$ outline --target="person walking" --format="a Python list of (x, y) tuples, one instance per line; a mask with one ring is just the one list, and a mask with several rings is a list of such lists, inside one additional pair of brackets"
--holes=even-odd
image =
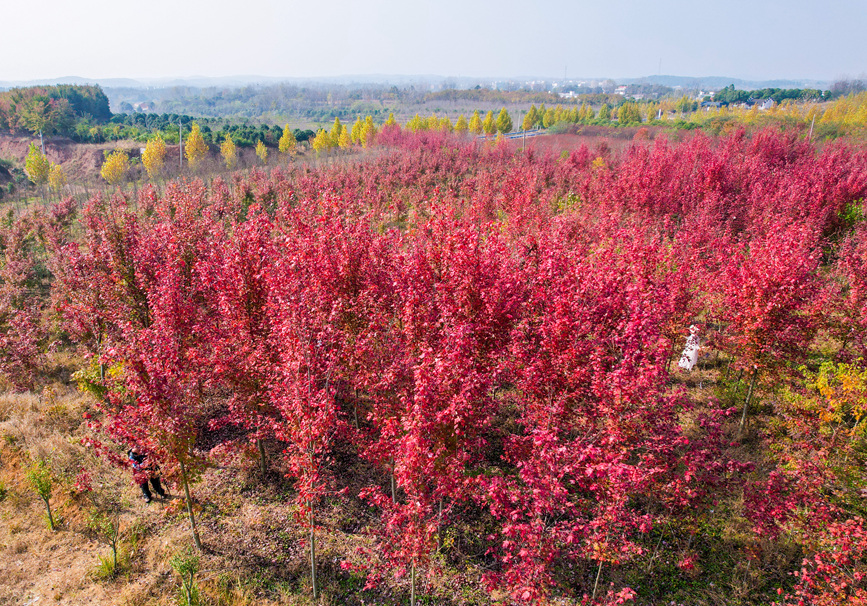
[(159, 475), (159, 467), (151, 461), (147, 461), (147, 456), (136, 447), (132, 447), (128, 452), (128, 457), (132, 466), (134, 479), (140, 488), (144, 497), (146, 503), (152, 502), (152, 494), (149, 487), (150, 484), (159, 497), (165, 499), (167, 496), (161, 484)]

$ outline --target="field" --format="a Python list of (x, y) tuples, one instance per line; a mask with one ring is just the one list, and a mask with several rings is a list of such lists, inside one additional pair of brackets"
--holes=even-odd
[[(0, 370), (9, 390), (0, 400), (0, 603), (19, 604), (672, 604), (867, 603), (867, 531), (863, 505), (867, 395), (867, 152), (860, 141), (809, 142), (800, 130), (740, 129), (718, 136), (653, 128), (598, 130), (512, 141), (472, 140), (438, 130), (414, 132), (386, 125), (364, 151), (311, 155), (236, 172), (214, 171), (49, 203), (11, 206), (0, 230), (4, 256), (0, 263)], [(158, 463), (170, 497), (143, 503), (126, 453), (134, 445)], [(678, 364), (691, 333), (702, 345), (692, 370)]]

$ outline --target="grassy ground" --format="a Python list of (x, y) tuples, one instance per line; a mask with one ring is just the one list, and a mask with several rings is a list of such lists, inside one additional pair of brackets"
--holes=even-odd
[[(179, 489), (171, 485), (168, 499), (145, 504), (127, 472), (105, 463), (80, 442), (90, 432), (82, 415), (92, 409), (90, 396), (76, 391), (67, 380), (77, 361), (71, 356), (56, 356), (47, 386), (39, 393), (0, 395), (0, 605), (90, 604), (163, 605), (182, 603), (179, 576), (172, 570), (171, 557), (187, 552), (193, 541)], [(263, 478), (252, 459), (242, 459), (209, 468), (193, 490), (204, 549), (196, 578), (199, 603), (208, 605), (311, 604), (311, 592), (306, 530), (295, 520), (292, 486), (283, 477), (276, 445), (271, 445), (271, 467)], [(712, 514), (658, 525), (645, 539), (645, 555), (626, 566), (582, 571), (589, 579), (600, 573), (602, 586), (626, 584), (638, 590), (641, 604), (765, 604), (787, 580), (800, 555), (786, 543), (757, 544), (743, 520), (739, 493), (720, 499)], [(365, 531), (374, 514), (363, 502), (349, 498), (326, 502), (316, 514), (321, 525), (317, 533), (317, 556), (322, 604), (408, 604), (408, 579), (388, 579), (375, 589), (364, 590), (365, 578), (340, 567), (342, 559), (363, 563), (363, 548), (372, 548), (372, 539)], [(467, 519), (448, 536), (449, 548), (440, 556), (441, 572), (422, 578), (421, 604), (487, 604), (493, 601), (480, 587), (485, 558), (478, 539), (485, 521), (481, 512), (467, 512)], [(89, 469), (97, 493), (116, 495), (120, 531), (118, 572), (109, 570), (110, 547), (87, 527), (94, 506), (91, 498), (74, 487), (80, 469)], [(689, 375), (676, 375), (673, 388), (683, 388), (699, 403), (720, 394), (718, 385), (725, 369), (721, 361), (710, 361)], [(58, 528), (49, 531), (43, 503), (26, 479), (28, 469), (38, 460), (46, 461), (54, 477), (50, 502)], [(335, 456), (353, 495), (372, 475), (352, 452), (338, 452)], [(761, 462), (761, 440), (750, 438), (733, 444), (732, 456)], [(722, 392), (735, 400), (739, 397), (731, 390)]]

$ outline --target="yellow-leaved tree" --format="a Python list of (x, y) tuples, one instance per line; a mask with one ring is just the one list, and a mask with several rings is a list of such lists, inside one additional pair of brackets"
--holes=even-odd
[(52, 164), (49, 171), (48, 182), (51, 189), (56, 192), (59, 192), (67, 182), (67, 178), (61, 166), (56, 164)]
[(359, 115), (351, 130), (351, 138), (352, 142), (357, 144), (361, 144), (361, 135), (363, 128), (364, 123), (362, 119)]
[(237, 162), (237, 149), (232, 139), (231, 135), (227, 135), (220, 146), (221, 154), (228, 169), (233, 169)]
[(194, 122), (191, 128), (191, 132), (185, 144), (185, 153), (188, 163), (191, 168), (195, 169), (208, 153), (208, 146), (204, 139), (198, 124)]
[(268, 151), (263, 141), (257, 141), (256, 150), (256, 154), (262, 162), (263, 164), (267, 164), (268, 156)]
[(406, 129), (412, 132), (418, 132), (427, 128), (426, 120), (421, 118), (419, 114), (415, 114), (415, 116), (408, 121), (406, 125)]
[(122, 150), (116, 150), (107, 156), (100, 172), (103, 179), (110, 185), (115, 185), (121, 182), (126, 175), (129, 169), (129, 158), (126, 152)]
[(142, 162), (150, 178), (155, 179), (160, 176), (164, 167), (166, 152), (166, 146), (160, 134), (156, 134), (155, 136), (149, 139), (142, 155)]
[(457, 119), (454, 128), (454, 132), (459, 135), (465, 135), (468, 131), (468, 122), (464, 114), (461, 114)]
[(533, 127), (537, 119), (537, 110), (535, 104), (533, 104), (528, 112), (526, 113), (522, 122), (522, 130), (531, 130)]
[(362, 145), (366, 148), (372, 145), (377, 132), (377, 130), (374, 124), (372, 117), (368, 115), (365, 119), (361, 135)]
[(496, 125), (495, 119), (492, 111), (489, 111), (482, 122), (482, 130), (486, 136), (491, 136), (495, 134), (497, 130)]
[(345, 128), (338, 117), (335, 117), (334, 123), (330, 132), (331, 142), (332, 140), (331, 147), (337, 147), (339, 144), (340, 136), (342, 132)]
[(507, 134), (512, 131), (513, 127), (513, 122), (505, 107), (503, 107), (496, 120), (495, 125), (497, 131), (501, 134)]
[(281, 137), (278, 143), (278, 149), (280, 153), (287, 154), (287, 153), (292, 154), (295, 150), (297, 142), (293, 132), (290, 128), (288, 124), (286, 124)]
[(352, 140), (351, 135), (349, 129), (343, 128), (340, 134), (338, 143), (340, 147), (345, 150), (349, 149), (352, 145)]
[(51, 167), (51, 164), (47, 158), (34, 143), (31, 143), (25, 159), (25, 171), (30, 181), (39, 186), (44, 185), (48, 180)]
[(481, 119), (478, 110), (476, 110), (470, 120), (468, 126), (470, 134), (471, 133), (474, 135), (478, 135), (482, 133), (483, 128)]
[(317, 133), (313, 140), (312, 145), (315, 152), (319, 153), (328, 149), (331, 145), (331, 138), (327, 131), (320, 129)]

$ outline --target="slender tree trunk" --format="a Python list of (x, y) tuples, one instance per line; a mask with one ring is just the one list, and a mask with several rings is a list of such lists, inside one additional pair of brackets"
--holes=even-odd
[(443, 501), (441, 497), (439, 500), (439, 506), (437, 522), (437, 552), (439, 552), (442, 546), (441, 535), (442, 516), (443, 506)]
[(743, 436), (746, 426), (749, 406), (754, 389), (757, 379), (758, 370), (754, 368), (746, 399), (744, 404), (742, 416), (739, 427), (739, 434)]
[(266, 455), (263, 442), (260, 438), (256, 438), (256, 444), (258, 449), (259, 455), (259, 459), (260, 471), (263, 477), (266, 475), (266, 465), (267, 467)]
[(186, 469), (183, 459), (180, 459), (180, 463), (182, 475), (182, 481), (185, 493), (188, 516), (190, 521), (195, 545), (199, 551), (203, 551), (203, 549), (197, 529), (193, 510)]
[(315, 546), (315, 539), (314, 512), (312, 503), (309, 503), (310, 509), (310, 547), (311, 569), (311, 576), (313, 595), (315, 601), (318, 597), (318, 591), (316, 571)]
[(414, 558), (411, 564), (411, 606), (416, 606), (416, 566)]
[(47, 499), (43, 499), (45, 503), (46, 508), (49, 521), (49, 525), (51, 530), (55, 530), (55, 525), (50, 505), (50, 501)]
[(597, 591), (601, 573), (603, 562), (600, 560), (595, 581), (592, 595), (591, 602), (595, 601), (595, 598)]

